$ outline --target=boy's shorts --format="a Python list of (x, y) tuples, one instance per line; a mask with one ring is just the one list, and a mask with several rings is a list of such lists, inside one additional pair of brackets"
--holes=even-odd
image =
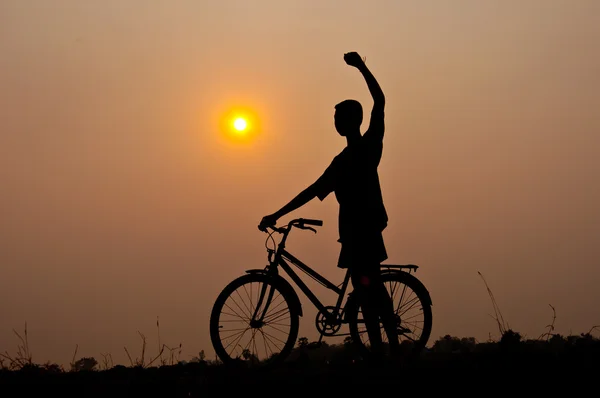
[(341, 244), (341, 248), (338, 263), (338, 268), (350, 268), (354, 271), (359, 271), (368, 267), (379, 267), (382, 261), (386, 260), (388, 257), (382, 234), (383, 233), (370, 233), (359, 236), (342, 240), (338, 240)]

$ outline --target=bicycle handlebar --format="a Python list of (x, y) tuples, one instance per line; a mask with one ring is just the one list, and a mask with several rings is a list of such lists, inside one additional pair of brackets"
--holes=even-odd
[(321, 220), (313, 219), (309, 219), (299, 218), (301, 219), (296, 220), (302, 224), (307, 225), (323, 226), (323, 221)]
[(323, 220), (298, 218), (290, 221), (287, 225), (287, 227), (277, 227), (273, 225), (271, 226), (267, 226), (264, 228), (258, 228), (265, 233), (267, 228), (270, 228), (279, 233), (284, 233), (288, 230), (293, 226), (303, 229), (308, 229), (315, 230), (309, 227), (305, 227), (306, 225), (323, 226)]

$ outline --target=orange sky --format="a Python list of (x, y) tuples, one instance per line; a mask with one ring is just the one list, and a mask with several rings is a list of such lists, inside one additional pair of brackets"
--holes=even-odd
[[(202, 349), (211, 354), (207, 320), (215, 297), (228, 282), (248, 269), (265, 266), (264, 234), (255, 227), (263, 216), (276, 210), (316, 179), (345, 143), (333, 128), (333, 106), (344, 98), (356, 98), (369, 110), (372, 102), (360, 73), (344, 64), (343, 52), (357, 51), (364, 56), (387, 96), (386, 135), (380, 175), (390, 222), (385, 237), (391, 262), (420, 264), (417, 276), (429, 287), (434, 303), (433, 341), (442, 335), (472, 336), (481, 340), (498, 335), (491, 304), (477, 271), (483, 272), (509, 325), (529, 338), (541, 335), (552, 318), (551, 304), (557, 309), (556, 332), (582, 333), (599, 324), (600, 181), (600, 79), (600, 4), (595, 0), (566, 0), (426, 2), (282, 1), (147, 2), (142, 0), (89, 2), (4, 0), (0, 4), (0, 267), (0, 350), (14, 353), (18, 342), (11, 329), (21, 330), (27, 321), (34, 361), (68, 363), (78, 343), (78, 357), (111, 353), (116, 362), (128, 363), (123, 347), (138, 356), (141, 346), (137, 330), (147, 335), (150, 350), (156, 350), (156, 316), (160, 317), (162, 342), (183, 345), (182, 359), (189, 359)], [(298, 216), (325, 220), (317, 236), (307, 232), (292, 235), (288, 248), (328, 278), (341, 281), (343, 275), (337, 267), (337, 203), (332, 195), (322, 203), (317, 200), (281, 221)], [(260, 132), (251, 143), (242, 145), (225, 139), (219, 130), (220, 117), (234, 106), (249, 107), (260, 119)], [(315, 338), (314, 312), (302, 296), (306, 308), (299, 335)]]

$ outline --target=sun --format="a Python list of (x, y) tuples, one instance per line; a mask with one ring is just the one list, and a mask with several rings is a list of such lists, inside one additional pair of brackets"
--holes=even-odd
[(248, 145), (253, 146), (259, 134), (261, 134), (263, 128), (261, 119), (257, 110), (250, 106), (231, 106), (222, 113), (219, 118), (219, 131), (223, 139), (230, 145), (247, 147)]
[(234, 129), (239, 132), (241, 133), (245, 131), (247, 129), (248, 125), (247, 120), (242, 117), (237, 117), (233, 122)]

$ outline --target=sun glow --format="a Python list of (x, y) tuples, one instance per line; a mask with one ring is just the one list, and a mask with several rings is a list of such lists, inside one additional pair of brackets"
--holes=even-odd
[(248, 144), (253, 142), (259, 132), (259, 119), (255, 111), (248, 108), (236, 107), (234, 108), (230, 108), (228, 111), (221, 115), (221, 120), (220, 131), (229, 143), (238, 145), (239, 144)]

